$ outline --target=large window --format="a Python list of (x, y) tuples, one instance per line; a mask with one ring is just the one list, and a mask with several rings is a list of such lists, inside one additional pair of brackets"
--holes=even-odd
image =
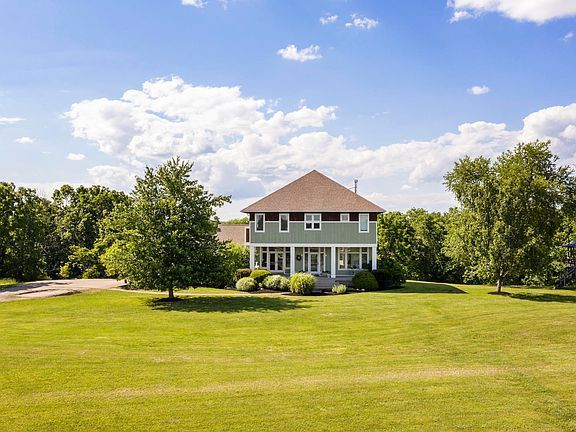
[(289, 232), (289, 214), (287, 213), (281, 213), (279, 216), (280, 222), (279, 232)]
[(368, 247), (360, 248), (350, 248), (338, 248), (338, 268), (341, 270), (357, 270), (361, 269), (366, 268), (370, 269), (372, 267), (371, 258)]
[(321, 228), (321, 214), (305, 214), (305, 230), (320, 230)]
[(369, 215), (367, 214), (360, 214), (359, 217), (359, 232), (364, 233), (370, 232), (369, 231)]
[(255, 216), (255, 231), (258, 232), (264, 232), (265, 230), (265, 215), (262, 213), (257, 213)]

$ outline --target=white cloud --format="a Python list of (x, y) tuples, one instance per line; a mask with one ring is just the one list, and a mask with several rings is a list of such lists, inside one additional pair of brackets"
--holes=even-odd
[(16, 140), (17, 143), (22, 144), (31, 144), (35, 142), (35, 139), (27, 136), (24, 136), (17, 139)]
[(351, 21), (346, 23), (344, 27), (350, 28), (354, 27), (366, 30), (369, 30), (375, 27), (379, 24), (378, 20), (359, 15), (360, 14), (356, 14), (351, 15)]
[(469, 93), (476, 96), (485, 94), (489, 93), (491, 89), (489, 87), (482, 85), (484, 86), (474, 86), (472, 87), (467, 90), (468, 92)]
[(541, 24), (551, 20), (569, 17), (576, 16), (576, 2), (572, 0), (448, 0), (448, 6), (455, 9), (456, 12), (467, 12), (476, 16), (484, 13), (493, 12), (499, 13), (509, 18), (519, 21), (528, 21)]
[(197, 8), (201, 8), (205, 7), (206, 3), (204, 0), (182, 0), (182, 4), (188, 6), (192, 6)]
[(561, 40), (565, 42), (567, 42), (571, 40), (574, 36), (574, 32), (568, 32), (563, 36)]
[(76, 153), (70, 153), (67, 155), (67, 159), (73, 161), (80, 161), (85, 159), (85, 155), (84, 154)]
[(327, 14), (325, 15), (319, 19), (320, 23), (323, 25), (331, 24), (337, 22), (338, 18), (338, 15), (335, 15)]
[(284, 48), (278, 50), (277, 53), (285, 59), (295, 61), (304, 62), (321, 59), (320, 48), (318, 45), (310, 45), (309, 47), (299, 50), (293, 43)]
[(93, 142), (100, 151), (118, 160), (117, 164), (93, 167), (88, 171), (94, 182), (124, 189), (130, 188), (135, 174), (141, 174), (145, 165), (153, 166), (177, 155), (194, 162), (194, 175), (214, 193), (233, 195), (233, 203), (222, 212), (233, 216), (245, 204), (313, 169), (323, 172), (344, 184), (352, 185), (353, 178), (360, 178), (360, 190), (363, 195), (373, 198), (385, 208), (424, 206), (433, 209), (444, 209), (451, 201), (442, 184), (442, 177), (460, 157), (482, 155), (493, 158), (522, 140), (551, 139), (555, 150), (566, 163), (576, 160), (576, 104), (548, 108), (529, 114), (520, 130), (509, 129), (505, 124), (479, 121), (461, 124), (455, 132), (448, 132), (429, 140), (404, 142), (370, 147), (358, 146), (342, 135), (332, 135), (325, 130), (326, 123), (336, 118), (336, 107), (324, 106), (313, 108), (304, 106), (285, 112), (271, 107), (265, 100), (244, 96), (238, 87), (211, 87), (193, 86), (176, 77), (145, 82), (142, 89), (126, 91), (121, 98), (87, 100), (74, 104), (65, 115), (71, 123), (74, 136)]
[(474, 17), (470, 12), (462, 10), (455, 10), (452, 17), (451, 16), (450, 22), (453, 23), (468, 19), (470, 19)]
[(15, 117), (0, 117), (0, 125), (9, 125), (18, 123), (24, 120), (23, 118)]

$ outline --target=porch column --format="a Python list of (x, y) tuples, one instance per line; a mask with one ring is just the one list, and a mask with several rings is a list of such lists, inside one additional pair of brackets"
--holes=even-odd
[(377, 247), (375, 244), (372, 248), (372, 270), (376, 270), (377, 268)]
[(251, 245), (249, 246), (250, 262), (250, 268), (252, 271), (255, 267), (255, 246)]
[(335, 278), (336, 276), (336, 264), (337, 260), (336, 253), (337, 248), (335, 246), (331, 246), (331, 266), (330, 268), (331, 278)]
[(292, 276), (295, 272), (295, 248), (296, 247), (292, 246), (290, 248), (290, 275)]

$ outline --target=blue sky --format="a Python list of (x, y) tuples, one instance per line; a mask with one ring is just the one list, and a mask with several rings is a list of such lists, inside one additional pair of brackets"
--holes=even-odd
[[(442, 210), (452, 203), (442, 187), (441, 175), (463, 154), (496, 155), (520, 139), (551, 138), (564, 161), (573, 163), (576, 140), (576, 39), (576, 2), (495, 0), (413, 1), (307, 0), (298, 1), (212, 0), (185, 5), (182, 0), (144, 1), (140, 0), (106, 1), (0, 1), (0, 180), (35, 186), (46, 193), (61, 183), (102, 183), (125, 190), (144, 165), (155, 165), (178, 153), (197, 162), (198, 177), (216, 193), (231, 193), (236, 203), (223, 210), (223, 216), (233, 216), (243, 204), (315, 167), (345, 184), (359, 177), (362, 192), (389, 210), (419, 206)], [(144, 82), (163, 89), (161, 100), (145, 91), (147, 108), (121, 98), (126, 91), (142, 92)], [(294, 44), (297, 58), (308, 47), (316, 58), (305, 61), (283, 58), (278, 51)], [(217, 91), (239, 87), (239, 93), (219, 95)], [(269, 120), (280, 111), (287, 117), (275, 123)], [(215, 91), (204, 96), (202, 88)], [(319, 21), (337, 15), (326, 24)]]

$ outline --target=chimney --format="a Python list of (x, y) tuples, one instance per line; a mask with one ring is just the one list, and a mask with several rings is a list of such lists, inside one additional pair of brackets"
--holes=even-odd
[(354, 193), (358, 194), (357, 193), (358, 179), (355, 179), (354, 182)]

